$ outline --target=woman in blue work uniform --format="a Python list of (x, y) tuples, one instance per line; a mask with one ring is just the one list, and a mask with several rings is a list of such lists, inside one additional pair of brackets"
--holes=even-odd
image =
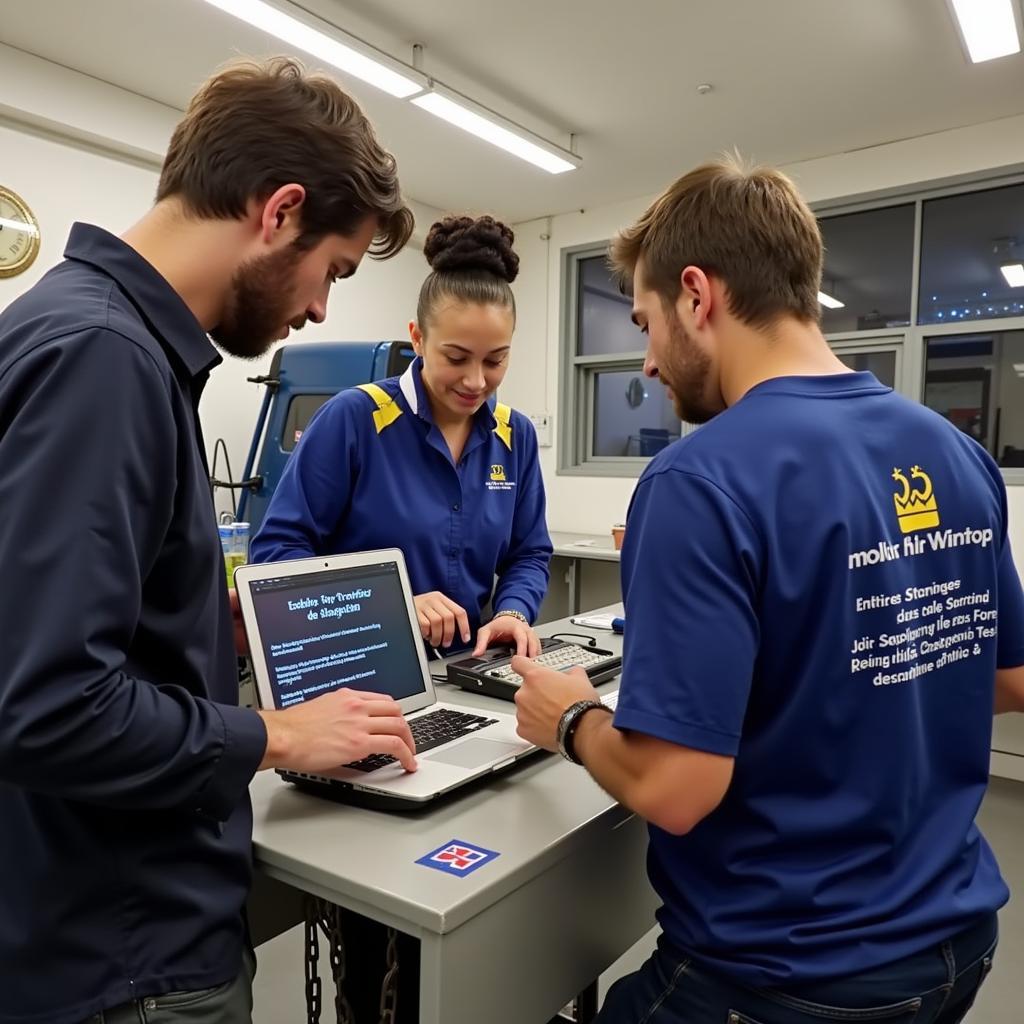
[[(465, 647), (475, 632), (478, 652), (494, 641), (514, 643), (520, 653), (539, 654), (539, 642), (531, 627), (547, 587), (551, 544), (545, 521), (545, 499), (534, 429), (528, 418), (497, 401), (496, 393), (507, 370), (515, 321), (515, 304), (510, 285), (519, 270), (512, 230), (490, 218), (449, 217), (433, 225), (423, 250), (432, 269), (421, 287), (416, 317), (408, 326), (417, 357), (403, 375), (341, 392), (318, 410), (291, 457), (252, 545), (252, 559), (262, 562), (395, 546), (405, 553), (423, 637), (434, 647)], [(488, 603), (495, 611), (488, 624), (481, 624)]]

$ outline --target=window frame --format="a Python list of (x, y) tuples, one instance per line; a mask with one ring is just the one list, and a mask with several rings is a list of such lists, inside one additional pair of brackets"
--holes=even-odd
[[(882, 352), (891, 352), (895, 353), (894, 390), (912, 398), (912, 376), (905, 371), (905, 329), (883, 331), (859, 332), (847, 333), (828, 336), (829, 345), (838, 357), (842, 359), (844, 355), (872, 354)], [(864, 337), (869, 333), (873, 337)]]
[(595, 456), (592, 451), (594, 432), (594, 376), (601, 371), (642, 373), (645, 351), (639, 350), (603, 355), (578, 355), (580, 264), (583, 260), (606, 255), (608, 241), (566, 247), (561, 252), (562, 263), (561, 314), (560, 407), (567, 428), (559, 432), (558, 475), (638, 478), (650, 458), (641, 456)]
[[(919, 302), (924, 204), (930, 200), (1024, 184), (1024, 164), (1001, 169), (946, 178), (927, 183), (913, 183), (868, 193), (809, 203), (818, 219), (870, 211), (910, 203), (915, 206), (912, 268), (911, 323), (904, 327), (830, 333), (824, 336), (837, 353), (897, 349), (896, 389), (916, 402), (924, 402), (927, 338), (1024, 330), (1024, 316), (970, 320), (960, 323), (922, 324), (919, 319)], [(642, 371), (644, 351), (601, 356), (577, 356), (578, 335), (579, 261), (607, 253), (608, 240), (567, 246), (561, 250), (561, 294), (559, 388), (561, 416), (566, 429), (559, 431), (557, 474), (569, 476), (610, 477), (638, 477), (649, 460), (646, 456), (595, 457), (590, 454), (594, 429), (592, 399), (587, 390), (588, 376), (602, 369)], [(1024, 486), (1024, 468), (1000, 468), (1007, 486)]]

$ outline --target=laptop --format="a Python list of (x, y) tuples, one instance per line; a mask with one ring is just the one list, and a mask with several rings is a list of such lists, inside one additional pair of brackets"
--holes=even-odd
[(376, 755), (333, 769), (329, 776), (279, 770), (284, 779), (327, 796), (395, 809), (422, 805), (482, 777), (508, 768), (539, 749), (517, 736), (514, 715), (438, 702), (424, 649), (403, 554), (396, 548), (368, 552), (238, 567), (234, 579), (251, 654), (256, 690), (261, 709), (283, 709), (343, 687), (388, 694), (397, 700), (416, 740), (419, 771), (407, 774), (397, 761), (386, 755)]

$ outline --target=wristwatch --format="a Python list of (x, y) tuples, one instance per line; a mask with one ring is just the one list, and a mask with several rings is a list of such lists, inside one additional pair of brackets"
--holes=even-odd
[(494, 618), (505, 616), (510, 616), (528, 625), (529, 625), (529, 621), (525, 615), (517, 610), (507, 609), (496, 612), (493, 617)]
[(585, 714), (591, 710), (599, 709), (612, 714), (613, 710), (598, 700), (582, 700), (572, 704), (563, 712), (557, 727), (556, 737), (558, 752), (567, 760), (578, 765), (582, 765), (582, 761), (575, 752), (574, 739), (576, 731)]

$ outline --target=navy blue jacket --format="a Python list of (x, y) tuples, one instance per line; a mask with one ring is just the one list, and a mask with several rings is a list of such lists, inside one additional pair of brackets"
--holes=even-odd
[(535, 430), (527, 418), (492, 399), (476, 413), (472, 432), (457, 465), (433, 418), (421, 378), (422, 359), (415, 359), (403, 375), (339, 393), (318, 410), (293, 453), (251, 548), (254, 562), (395, 547), (403, 549), (414, 593), (440, 591), (466, 609), (474, 632), (489, 600), (494, 610), (517, 610), (533, 622), (546, 591), (552, 547), (545, 522), (545, 498)]
[(244, 940), (242, 908), (250, 882), (251, 814), (247, 786), (265, 750), (265, 728), (255, 712), (237, 707), (237, 675), (230, 613), (196, 406), (211, 367), (221, 360), (195, 318), (165, 280), (127, 245), (96, 227), (75, 225), (62, 263), (0, 315), (0, 822), (0, 1023), (69, 1024), (132, 998), (220, 984), (237, 974)]

